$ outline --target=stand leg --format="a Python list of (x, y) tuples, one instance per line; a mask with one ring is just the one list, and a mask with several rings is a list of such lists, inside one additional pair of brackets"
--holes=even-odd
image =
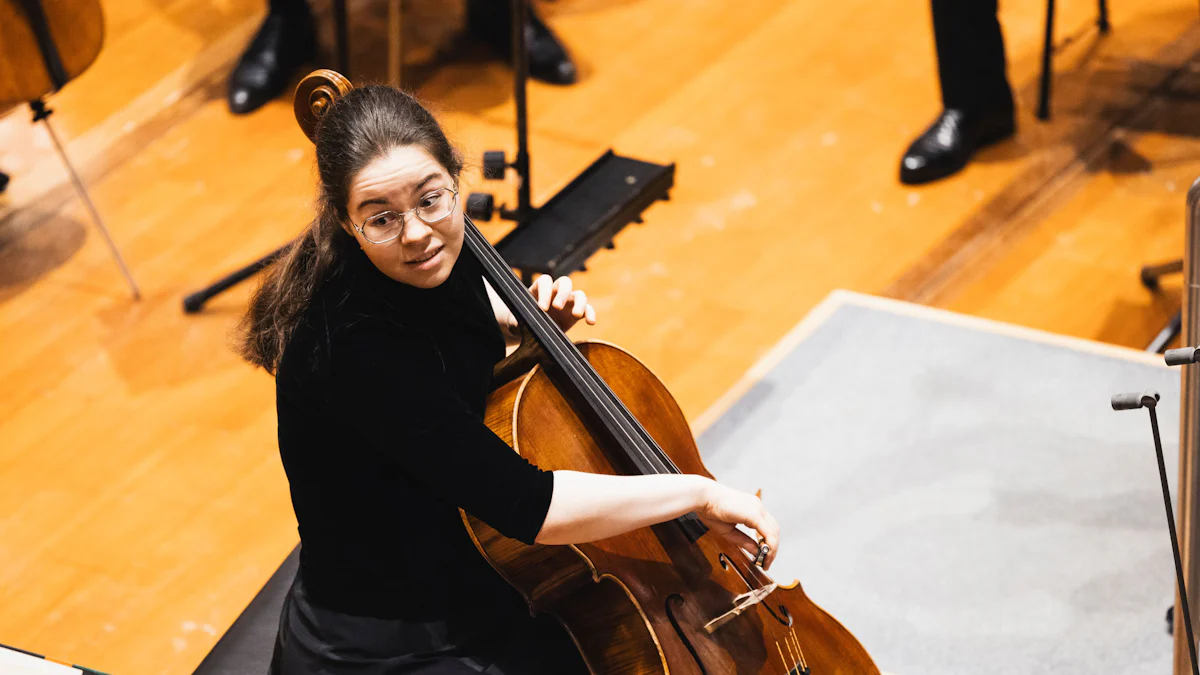
[(346, 0), (333, 0), (332, 7), (335, 30), (335, 54), (338, 71), (349, 78), (348, 19), (347, 15)]
[(109, 231), (91, 199), (89, 194), (70, 161), (61, 142), (49, 120), (50, 112), (40, 100), (31, 102), (35, 120), (43, 122), (80, 198), (105, 240), (113, 256), (132, 291), (134, 300), (141, 300), (140, 291)]
[(1048, 120), (1050, 116), (1049, 110), (1051, 91), (1054, 14), (1054, 8), (1055, 0), (1047, 0), (1047, 8), (1042, 59), (1042, 68), (1039, 93), (1039, 101), (1037, 111), (1037, 117), (1042, 120)]
[(511, 23), (514, 72), (514, 97), (516, 106), (517, 152), (514, 167), (520, 179), (518, 190), (518, 203), (515, 219), (519, 227), (529, 222), (532, 211), (531, 201), (530, 160), (528, 146), (526, 85), (528, 78), (528, 52), (525, 39), (528, 8), (527, 0), (511, 0), (512, 19)]
[(1109, 32), (1110, 24), (1108, 19), (1107, 0), (1099, 0), (1098, 5), (1098, 14), (1097, 25), (1100, 33), (1105, 34)]
[(1140, 273), (1140, 279), (1144, 287), (1152, 291), (1158, 290), (1159, 286), (1159, 278), (1165, 275), (1179, 273), (1183, 271), (1183, 260), (1181, 259), (1166, 263), (1155, 265), (1147, 265), (1142, 267)]
[(401, 88), (403, 79), (403, 26), (402, 20), (403, 6), (403, 0), (388, 0), (388, 19), (389, 47), (388, 76), (389, 84), (394, 87)]
[(186, 296), (183, 302), (185, 313), (193, 314), (199, 312), (208, 300), (254, 275), (272, 263), (291, 247), (290, 243), (264, 257), (222, 278), (205, 288)]

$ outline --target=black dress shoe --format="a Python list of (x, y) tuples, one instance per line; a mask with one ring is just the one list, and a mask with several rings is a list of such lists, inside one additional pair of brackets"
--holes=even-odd
[(306, 5), (303, 11), (269, 14), (230, 75), (227, 98), (230, 111), (235, 114), (249, 113), (282, 93), (298, 67), (314, 59), (316, 47), (313, 21)]
[(910, 145), (901, 161), (900, 180), (903, 184), (914, 185), (931, 182), (958, 172), (966, 165), (976, 150), (1009, 137), (1015, 132), (1014, 114), (1011, 107), (980, 114), (970, 114), (962, 109), (945, 109), (929, 128)]
[[(525, 38), (529, 61), (529, 75), (533, 79), (552, 84), (563, 85), (575, 84), (578, 70), (560, 40), (530, 7), (526, 27)], [(471, 33), (488, 44), (499, 57), (507, 61), (511, 60), (511, 13), (507, 2), (477, 1), (468, 2), (468, 26)]]

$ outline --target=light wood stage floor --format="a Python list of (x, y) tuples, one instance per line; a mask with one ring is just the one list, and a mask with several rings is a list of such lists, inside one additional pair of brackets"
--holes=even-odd
[[(939, 108), (927, 1), (777, 0), (743, 6), (711, 0), (560, 0), (542, 8), (581, 63), (582, 81), (569, 89), (534, 85), (530, 91), (534, 202), (545, 200), (609, 146), (634, 157), (679, 164), (673, 200), (655, 205), (575, 278), (599, 310), (600, 325), (573, 334), (621, 343), (657, 371), (695, 420), (833, 288), (883, 295), (1074, 336), (1142, 348), (1178, 307), (1178, 278), (1155, 296), (1138, 285), (1138, 266), (1177, 257), (1182, 251), (1185, 191), (1200, 171), (1200, 28), (1193, 0), (1112, 0), (1112, 35), (1096, 40), (1093, 0), (1060, 7), (1059, 40), (1073, 39), (1056, 58), (1054, 120), (1033, 120), (1043, 1), (1004, 0), (1001, 16), (1022, 113), (1016, 140), (986, 151), (961, 176), (917, 190), (897, 183), (898, 156)], [(287, 98), (246, 117), (231, 117), (223, 101), (225, 76), (265, 11), (262, 0), (108, 0), (106, 46), (93, 67), (53, 99), (54, 118), (147, 297), (136, 304), (72, 191), (45, 134), (19, 109), (0, 119), (0, 167), (15, 177), (0, 205), (0, 566), (0, 641), (121, 675), (189, 674), (297, 541), (276, 445), (272, 380), (236, 359), (228, 342), (249, 287), (222, 296), (201, 316), (183, 316), (179, 304), (185, 293), (289, 240), (309, 218), (314, 174), (311, 147), (295, 125)], [(508, 68), (476, 58), (453, 37), (460, 5), (410, 0), (407, 43), (416, 86), (476, 163), (483, 149), (514, 147)], [(359, 74), (376, 73), (384, 2), (352, 2)], [(489, 224), (484, 232), (496, 240), (505, 227)], [(837, 615), (837, 599), (817, 599)]]

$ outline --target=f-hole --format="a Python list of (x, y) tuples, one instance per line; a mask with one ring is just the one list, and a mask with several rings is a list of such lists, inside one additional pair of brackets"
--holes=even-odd
[(674, 604), (682, 605), (686, 602), (681, 595), (676, 593), (668, 596), (665, 601), (665, 608), (667, 616), (673, 628), (695, 661), (702, 675), (708, 675), (706, 669), (701, 661), (697, 652), (684, 632), (674, 614)]
[(779, 605), (777, 606), (780, 612), (786, 619), (786, 623), (779, 619), (771, 609), (769, 605), (765, 605), (775, 618), (788, 627), (792, 627), (794, 620), (790, 613), (784, 605)]

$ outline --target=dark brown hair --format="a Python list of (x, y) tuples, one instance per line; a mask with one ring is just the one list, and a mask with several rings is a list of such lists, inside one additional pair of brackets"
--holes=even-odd
[(438, 161), (457, 183), (464, 163), (433, 115), (412, 96), (388, 86), (362, 86), (352, 90), (330, 108), (317, 126), (316, 155), (319, 178), (316, 217), (287, 251), (267, 269), (265, 278), (252, 297), (249, 307), (239, 325), (239, 352), (246, 359), (274, 374), (290, 337), (302, 319), (317, 289), (329, 278), (341, 273), (357, 242), (340, 225), (348, 216), (346, 207), (350, 180), (370, 162), (399, 146), (419, 145)]

